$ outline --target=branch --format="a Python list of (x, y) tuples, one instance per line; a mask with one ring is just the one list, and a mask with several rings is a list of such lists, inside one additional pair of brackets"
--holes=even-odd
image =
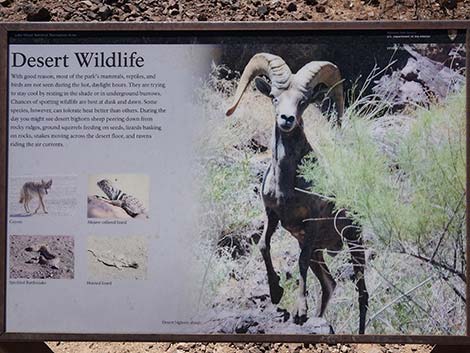
[(465, 273), (462, 272), (452, 268), (449, 266), (427, 257), (421, 255), (415, 254), (409, 252), (403, 251), (406, 254), (423, 261), (444, 269), (460, 278), (466, 283), (467, 281)]
[(330, 201), (335, 201), (335, 199), (331, 197), (330, 197), (317, 193), (303, 189), (299, 188), (296, 187), (295, 190), (300, 192), (312, 195), (317, 196)]
[(453, 211), (452, 215), (449, 219), (443, 231), (442, 232), (438, 242), (434, 250), (430, 259), (430, 261), (433, 261), (441, 244), (443, 240), (445, 235), (454, 219), (457, 212), (461, 205), (466, 194), (464, 193), (463, 193), (459, 201)]
[(437, 319), (427, 310), (420, 304), (413, 299), (413, 298), (408, 295), (399, 287), (389, 280), (388, 280), (386, 276), (379, 271), (376, 267), (372, 266), (371, 266), (379, 275), (383, 280), (395, 289), (401, 294), (405, 296), (407, 296), (408, 300), (412, 302), (417, 308), (424, 312), (424, 314), (428, 316), (435, 323), (437, 327), (450, 334), (450, 333), (447, 328), (446, 328), (442, 325), (441, 324), (438, 319)]
[(369, 319), (366, 325), (367, 326), (380, 314), (394, 304), (399, 301), (404, 297), (406, 297), (414, 291), (422, 286), (432, 280), (434, 276), (431, 276), (424, 281), (420, 283), (391, 301), (381, 309), (372, 315)]
[(465, 303), (466, 303), (466, 300), (465, 295), (460, 292), (454, 285), (450, 283), (448, 277), (442, 276), (442, 277), (446, 282), (449, 286), (460, 299)]

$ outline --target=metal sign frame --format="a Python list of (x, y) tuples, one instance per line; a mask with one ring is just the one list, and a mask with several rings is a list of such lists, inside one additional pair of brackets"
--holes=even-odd
[[(8, 152), (7, 141), (8, 93), (7, 89), (8, 61), (8, 37), (10, 32), (93, 31), (108, 31), (137, 33), (141, 31), (170, 32), (174, 35), (191, 32), (192, 36), (204, 32), (218, 32), (236, 35), (245, 31), (276, 31), (280, 35), (294, 31), (312, 32), (322, 30), (341, 32), (352, 32), (362, 30), (446, 30), (457, 29), (466, 31), (466, 46), (467, 50), (466, 65), (466, 100), (467, 136), (466, 140), (467, 172), (466, 189), (470, 188), (469, 168), (470, 150), (469, 125), (470, 117), (470, 38), (470, 21), (416, 21), (412, 22), (321, 22), (317, 23), (299, 22), (264, 22), (188, 23), (17, 23), (0, 23), (0, 171), (0, 215), (0, 267), (0, 342), (28, 341), (28, 342), (57, 340), (64, 341), (149, 341), (210, 342), (287, 342), (322, 343), (334, 344), (339, 343), (399, 343), (457, 345), (470, 345), (470, 320), (467, 319), (467, 334), (462, 336), (400, 335), (322, 335), (222, 334), (74, 334), (52, 333), (10, 333), (5, 331), (6, 279), (7, 281), (6, 252), (7, 237), (6, 233), (7, 219), (6, 215), (7, 201), (7, 158)], [(466, 254), (468, 259), (470, 252), (470, 220), (468, 207), (470, 196), (467, 192), (466, 199), (466, 223), (467, 235)], [(466, 297), (470, 298), (470, 284), (467, 284)], [(467, 305), (467, 318), (470, 317), (470, 306)], [(466, 274), (470, 279), (470, 269), (467, 265)]]

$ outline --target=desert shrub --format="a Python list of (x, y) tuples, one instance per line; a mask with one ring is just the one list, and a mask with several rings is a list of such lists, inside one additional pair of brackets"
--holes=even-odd
[[(338, 208), (345, 208), (362, 228), (367, 247), (368, 259), (365, 276), (370, 297), (367, 333), (387, 334), (457, 334), (465, 332), (465, 305), (461, 297), (465, 291), (465, 284), (457, 274), (464, 270), (465, 260), (461, 255), (465, 245), (464, 215), (465, 209), (462, 197), (465, 183), (465, 120), (463, 92), (429, 108), (408, 109), (407, 114), (388, 114), (389, 108), (376, 96), (361, 98), (361, 91), (347, 111), (340, 128), (335, 127), (312, 105), (304, 112), (305, 132), (316, 153), (306, 159), (300, 171), (314, 186), (310, 191), (334, 200)], [(207, 132), (200, 137), (201, 172), (201, 241), (198, 250), (204, 275), (201, 279), (200, 310), (210, 320), (238, 315), (240, 311), (253, 304), (253, 297), (269, 294), (263, 259), (254, 244), (249, 244), (250, 252), (234, 258), (232, 249), (217, 247), (218, 241), (228, 234), (247, 238), (257, 229), (264, 213), (259, 193), (262, 175), (270, 159), (270, 151), (261, 152), (252, 148), (253, 139), (268, 147), (274, 121), (271, 102), (253, 88), (248, 89), (234, 116), (225, 117), (225, 109), (230, 105), (236, 83), (218, 77), (214, 67), (214, 75), (199, 91)], [(355, 333), (358, 327), (358, 301), (354, 283), (349, 279), (352, 272), (349, 253), (346, 248), (334, 257), (324, 257), (338, 285), (326, 312), (326, 319), (335, 329), (336, 333)], [(292, 312), (297, 298), (298, 260), (299, 249), (296, 241), (284, 230), (278, 229), (273, 237), (271, 254), (285, 291), (280, 306)], [(309, 317), (315, 316), (321, 295), (318, 280), (309, 271), (308, 286)], [(252, 316), (266, 315), (264, 303)]]
[[(315, 152), (306, 159), (300, 171), (306, 179), (312, 182), (312, 191), (332, 198), (338, 208), (347, 208), (352, 216), (361, 226), (372, 229), (381, 246), (392, 246), (399, 250), (406, 244), (415, 248), (432, 245), (445, 232), (446, 239), (462, 236), (465, 207), (463, 196), (465, 191), (465, 114), (464, 93), (447, 98), (446, 102), (426, 110), (418, 110), (413, 118), (396, 116), (396, 123), (389, 116), (372, 119), (365, 119), (351, 111), (341, 128), (337, 129), (328, 124), (322, 124), (322, 132), (316, 134), (314, 145)], [(386, 138), (376, 139), (377, 131), (386, 129)], [(386, 150), (380, 145), (388, 142), (397, 145)]]
[[(428, 109), (418, 109), (409, 115), (362, 116), (353, 109), (348, 111), (341, 127), (336, 128), (326, 123), (316, 125), (318, 129), (312, 143), (315, 151), (306, 159), (300, 170), (304, 177), (312, 183), (312, 192), (332, 199), (338, 209), (347, 209), (350, 215), (365, 231), (368, 236), (367, 246), (376, 256), (369, 261), (368, 281), (371, 297), (370, 315), (394, 299), (390, 293), (402, 298), (386, 308), (386, 315), (377, 315), (371, 324), (376, 332), (414, 333), (433, 332), (464, 332), (464, 326), (459, 324), (452, 326), (452, 322), (462, 322), (465, 287), (465, 198), (465, 96), (463, 91)], [(390, 290), (376, 297), (378, 289), (369, 278), (381, 272), (379, 284), (385, 281)], [(443, 317), (443, 309), (450, 304), (449, 312), (460, 315), (460, 321), (451, 321)], [(427, 316), (427, 324), (422, 324), (416, 320), (416, 315)], [(435, 298), (441, 296), (438, 302), (426, 302), (423, 298)], [(416, 285), (420, 285), (408, 295), (403, 294)]]

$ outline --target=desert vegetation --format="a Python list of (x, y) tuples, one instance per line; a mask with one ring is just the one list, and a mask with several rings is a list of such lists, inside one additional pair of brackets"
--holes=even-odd
[[(345, 209), (363, 231), (368, 257), (365, 276), (370, 297), (366, 333), (389, 334), (465, 334), (465, 245), (465, 88), (461, 85), (449, 84), (448, 94), (442, 99), (433, 98), (423, 105), (411, 103), (397, 110), (388, 98), (370, 89), (380, 77), (390, 73), (391, 68), (374, 68), (367, 79), (348, 90), (349, 102), (340, 127), (312, 104), (304, 114), (305, 130), (315, 152), (304, 161), (299, 172), (314, 185), (312, 189), (303, 191), (316, 193), (335, 202), (338, 210)], [(349, 279), (353, 270), (346, 248), (325, 258), (338, 284), (323, 321), (314, 317), (320, 296), (320, 285), (310, 272), (308, 293), (311, 319), (301, 327), (294, 325), (290, 316), (297, 296), (296, 292), (298, 244), (284, 229), (278, 229), (273, 238), (271, 253), (285, 290), (281, 303), (275, 306), (270, 303), (266, 274), (260, 253), (256, 247), (263, 221), (262, 203), (259, 194), (263, 173), (270, 161), (269, 142), (274, 122), (271, 103), (254, 88), (250, 89), (234, 116), (226, 119), (225, 113), (238, 78), (229, 80), (222, 78), (231, 68), (214, 66), (212, 75), (199, 92), (210, 133), (203, 136), (201, 146), (203, 159), (201, 163), (203, 209), (200, 256), (205, 271), (201, 283), (199, 314), (206, 321), (205, 330), (213, 332), (320, 333), (356, 333), (358, 319), (357, 296), (354, 285)]]

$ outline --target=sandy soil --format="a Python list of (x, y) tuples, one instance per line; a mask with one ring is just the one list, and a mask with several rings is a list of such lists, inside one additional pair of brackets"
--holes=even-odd
[(138, 236), (119, 237), (92, 236), (88, 238), (88, 267), (89, 279), (97, 281), (100, 280), (104, 281), (130, 279), (142, 280), (146, 278), (147, 272), (147, 257), (148, 248), (146, 239)]
[[(74, 278), (74, 241), (72, 236), (39, 236), (11, 235), (10, 240), (10, 279), (69, 279)], [(39, 261), (40, 254), (35, 250), (42, 246), (46, 246), (50, 253), (56, 256), (60, 261), (40, 264)]]

